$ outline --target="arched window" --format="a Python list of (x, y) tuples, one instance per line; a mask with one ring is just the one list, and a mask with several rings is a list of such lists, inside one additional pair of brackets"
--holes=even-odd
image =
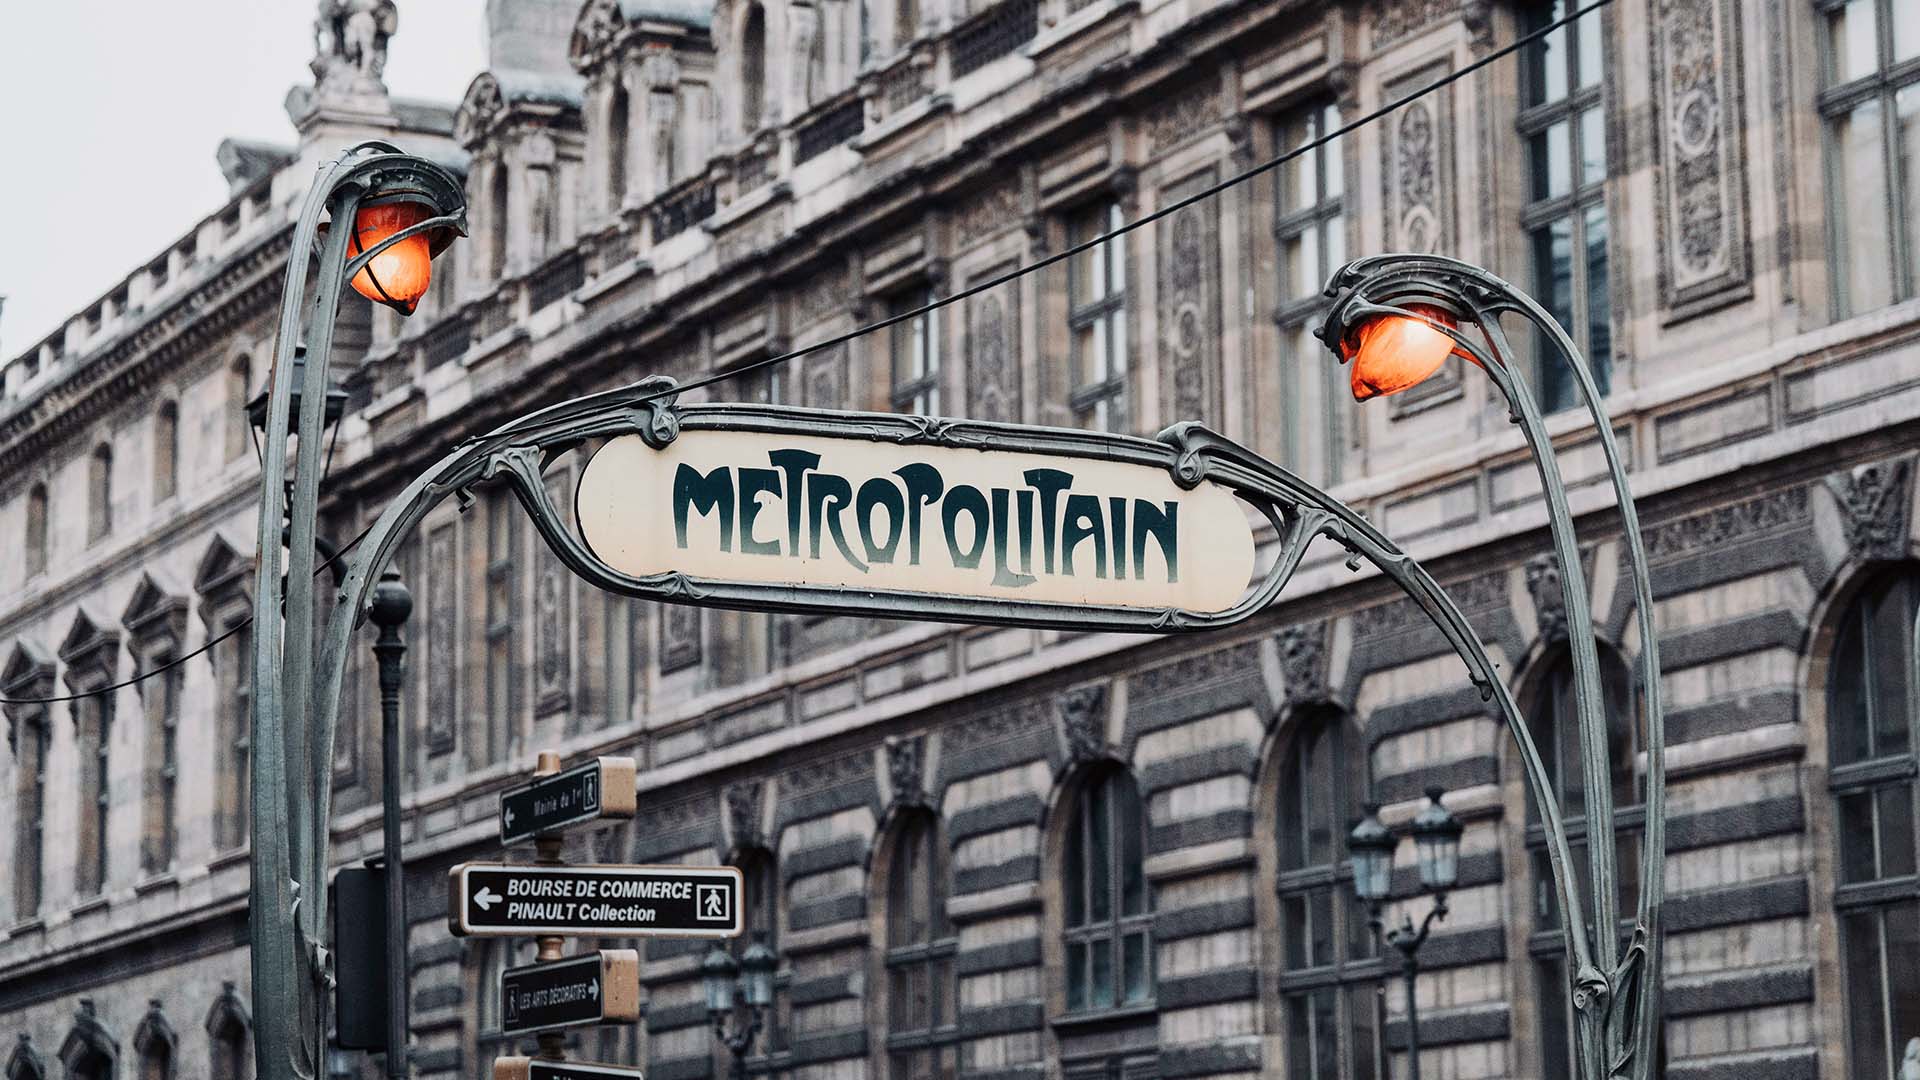
[(156, 502), (172, 497), (177, 489), (178, 448), (178, 405), (171, 400), (162, 403), (156, 413), (154, 425), (153, 468), (153, 495)]
[(204, 1025), (209, 1038), (209, 1080), (248, 1080), (252, 1075), (252, 1056), (250, 1048), (250, 1019), (238, 996), (233, 982), (225, 981), (220, 995), (211, 1008)]
[(1830, 790), (1835, 804), (1837, 842), (1835, 907), (1841, 933), (1849, 1050), (1849, 1076), (1898, 1075), (1907, 1041), (1920, 1036), (1920, 907), (1914, 886), (1918, 866), (1916, 807), (1920, 802), (1920, 783), (1916, 783), (1916, 707), (1912, 638), (1916, 605), (1920, 600), (1920, 571), (1910, 566), (1872, 581), (1848, 607), (1837, 629), (1827, 691)]
[(74, 1016), (73, 1025), (61, 1047), (59, 1055), (65, 1067), (68, 1080), (114, 1080), (115, 1066), (119, 1049), (97, 1016), (94, 1002), (89, 998), (81, 998)]
[(224, 434), (225, 459), (230, 462), (246, 454), (249, 442), (249, 419), (247, 411), (248, 398), (251, 382), (251, 364), (248, 356), (243, 353), (234, 357), (230, 363), (225, 377)]
[(615, 77), (608, 115), (608, 212), (617, 212), (623, 204), (627, 194), (630, 114), (630, 100), (626, 88), (620, 79)]
[(1144, 818), (1138, 788), (1130, 772), (1112, 766), (1087, 777), (1073, 802), (1065, 839), (1064, 876), (1064, 913), (1067, 1007), (1070, 1012), (1102, 1010), (1151, 1002), (1155, 988), (1150, 896), (1144, 873)]
[[(1530, 941), (1542, 1075), (1573, 1075), (1574, 1018), (1567, 1004), (1569, 981), (1565, 965), (1565, 946), (1545, 835), (1538, 809), (1530, 794), (1525, 838), (1529, 856), (1529, 880), (1533, 896)], [(1559, 801), (1568, 837), (1576, 882), (1587, 880), (1587, 839), (1580, 737), (1571, 651), (1564, 649), (1549, 661), (1528, 710), (1528, 727)], [(1615, 843), (1619, 902), (1624, 934), (1630, 931), (1639, 892), (1639, 790), (1634, 780), (1640, 728), (1628, 670), (1619, 655), (1603, 648), (1599, 655), (1608, 734), (1611, 783), (1616, 820), (1612, 828)]]
[(46, 1067), (38, 1053), (32, 1047), (29, 1033), (21, 1032), (7, 1062), (5, 1072), (7, 1080), (46, 1080)]
[(1365, 754), (1356, 731), (1344, 713), (1324, 708), (1303, 715), (1280, 763), (1277, 829), (1279, 862), (1277, 877), (1282, 945), (1279, 985), (1287, 1067), (1289, 1076), (1365, 1080), (1382, 1076), (1377, 971), (1365, 963), (1377, 952), (1366, 914), (1353, 893), (1344, 837), (1360, 813), (1365, 787)]
[(133, 1047), (138, 1057), (138, 1074), (135, 1080), (174, 1080), (174, 1057), (177, 1044), (177, 1035), (165, 1017), (159, 999), (151, 999), (148, 1010), (134, 1034)]
[(741, 37), (741, 134), (746, 135), (757, 131), (763, 122), (765, 106), (766, 66), (766, 23), (764, 9), (758, 2), (749, 6), (745, 17)]
[(49, 512), (48, 489), (44, 483), (35, 483), (29, 491), (26, 504), (25, 541), (26, 572), (29, 577), (42, 573), (46, 569), (48, 554)]
[(931, 812), (917, 811), (906, 814), (896, 827), (888, 860), (885, 905), (888, 1080), (951, 1080), (958, 1070), (954, 959), (958, 939), (947, 917), (947, 864), (939, 821)]
[(96, 446), (89, 459), (88, 485), (89, 499), (89, 542), (97, 541), (107, 536), (112, 529), (112, 451), (108, 444), (102, 443)]

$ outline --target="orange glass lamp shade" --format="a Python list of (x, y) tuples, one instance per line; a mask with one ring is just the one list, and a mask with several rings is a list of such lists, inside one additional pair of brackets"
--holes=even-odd
[[(408, 237), (379, 253), (351, 279), (351, 286), (361, 295), (410, 315), (428, 289), (431, 277), (432, 253), (428, 232), (422, 232)], [(359, 208), (356, 215), (353, 232), (348, 244), (349, 259), (364, 253), (394, 233), (432, 217), (432, 209), (418, 202), (393, 202)]]
[(1456, 327), (1456, 320), (1444, 309), (1427, 305), (1407, 305), (1406, 310), (1418, 317), (1389, 314), (1374, 315), (1359, 324), (1342, 342), (1341, 356), (1352, 365), (1351, 388), (1357, 402), (1410, 389), (1433, 375), (1456, 349), (1456, 342), (1438, 326)]

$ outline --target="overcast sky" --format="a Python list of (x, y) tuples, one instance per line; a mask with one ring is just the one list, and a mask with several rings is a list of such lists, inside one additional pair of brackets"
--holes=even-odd
[[(295, 83), (309, 83), (315, 0), (5, 0), (0, 3), (0, 296), (0, 361), (10, 360), (225, 201), (226, 187), (214, 157), (221, 138), (233, 135), (293, 144), (294, 133), (282, 103)], [(457, 102), (485, 60), (484, 0), (398, 0), (399, 29), (390, 46), (385, 78), (393, 95)]]

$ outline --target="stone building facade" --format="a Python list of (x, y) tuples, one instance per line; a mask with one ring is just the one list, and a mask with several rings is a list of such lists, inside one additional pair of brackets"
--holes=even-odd
[[(258, 474), (243, 405), (263, 380), (294, 211), (319, 159), (374, 133), (464, 172), (473, 222), (410, 320), (348, 300), (335, 367), (350, 396), (324, 491), (325, 532), (350, 538), (422, 467), (468, 434), (557, 399), (648, 376), (719, 373), (984, 281), (1178, 199), (1459, 70), (1538, 24), (1545, 9), (1498, 0), (1374, 0), (1321, 4), (1180, 0), (493, 0), (490, 63), (455, 109), (392, 99), (323, 11), (314, 84), (288, 96), (297, 144), (223, 146), (233, 201), (5, 367), (0, 417), (0, 552), (0, 649), (8, 828), (0, 829), (0, 1055), (9, 1080), (247, 1076), (245, 611)], [(1199, 418), (1359, 506), (1445, 581), (1506, 671), (1563, 780), (1567, 627), (1531, 464), (1486, 381), (1454, 368), (1409, 395), (1357, 408), (1312, 330), (1325, 277), (1350, 254), (1407, 248), (1458, 254), (1530, 289), (1602, 365), (1652, 557), (1669, 715), (1667, 1074), (1690, 1078), (1887, 1076), (1920, 1026), (1920, 876), (1916, 876), (1914, 435), (1920, 431), (1919, 23), (1901, 0), (1619, 0), (1519, 58), (1494, 63), (1284, 167), (1092, 252), (885, 331), (711, 388), (708, 397), (1151, 431)], [(437, 913), (449, 864), (498, 854), (492, 808), (540, 749), (633, 755), (642, 767), (639, 818), (574, 841), (580, 858), (741, 865), (750, 879), (750, 921), (780, 953), (776, 1009), (750, 1071), (775, 1078), (1389, 1076), (1404, 1070), (1405, 1023), (1342, 871), (1342, 834), (1365, 797), (1403, 824), (1435, 783), (1466, 824), (1461, 888), (1421, 959), (1423, 1069), (1444, 1078), (1561, 1076), (1566, 1044), (1555, 917), (1510, 740), (1412, 603), (1322, 552), (1270, 614), (1216, 636), (1169, 639), (698, 611), (603, 596), (570, 577), (499, 490), (426, 519), (399, 561), (413, 594), (405, 759), (416, 1069), (424, 1078), (475, 1074), (506, 1049), (494, 980), (524, 950), (449, 938)], [(1532, 372), (1564, 456), (1614, 698), (1621, 837), (1637, 835), (1632, 603), (1594, 442), (1551, 369)], [(686, 1080), (723, 1069), (699, 990), (700, 945), (644, 944), (645, 1019), (574, 1038), (579, 1053)], [(380, 761), (369, 654), (361, 653), (334, 765), (339, 863), (377, 851)], [(1396, 909), (1423, 910), (1410, 865), (1396, 873)], [(563, 494), (581, 466), (575, 453), (547, 471)]]

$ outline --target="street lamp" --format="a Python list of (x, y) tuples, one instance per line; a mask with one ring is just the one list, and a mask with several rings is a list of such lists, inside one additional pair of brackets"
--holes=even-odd
[[(729, 1050), (732, 1060), (730, 1075), (735, 1080), (744, 1080), (747, 1076), (746, 1058), (763, 1026), (765, 1010), (771, 1006), (773, 998), (773, 976), (778, 963), (776, 954), (766, 943), (766, 930), (754, 932), (754, 939), (737, 961), (720, 943), (712, 947), (702, 966), (706, 1002), (716, 1038)], [(734, 1017), (739, 1004), (747, 1007), (748, 1021), (743, 1029), (736, 1023), (729, 1032), (729, 1019)]]
[[(1565, 828), (1547, 771), (1510, 691), (1487, 673), (1475, 672), (1483, 696), (1496, 700), (1541, 813), (1559, 909), (1565, 914), (1568, 996), (1579, 1016), (1575, 1073), (1584, 1080), (1620, 1075), (1646, 1078), (1654, 1067), (1654, 1042), (1660, 1026), (1659, 983), (1665, 847), (1664, 706), (1650, 572), (1628, 477), (1592, 370), (1567, 332), (1539, 303), (1483, 268), (1441, 255), (1398, 253), (1363, 257), (1336, 270), (1325, 291), (1332, 303), (1317, 336), (1347, 365), (1356, 400), (1400, 392), (1430, 378), (1453, 355), (1475, 364), (1499, 389), (1536, 465), (1567, 618), (1586, 821), (1596, 824), (1587, 844), (1584, 896)], [(1619, 513), (1622, 559), (1631, 584), (1640, 646), (1638, 688), (1647, 728), (1645, 810), (1634, 934), (1623, 949), (1618, 936), (1619, 908), (1609, 734), (1587, 578), (1565, 483), (1544, 417), (1501, 324), (1509, 316), (1526, 325), (1541, 343), (1538, 365), (1563, 365), (1595, 427), (1595, 436)], [(1482, 662), (1473, 642), (1454, 641), (1471, 667)]]
[[(1416, 988), (1419, 951), (1427, 939), (1433, 923), (1446, 917), (1446, 895), (1457, 884), (1459, 841), (1464, 827), (1442, 804), (1443, 789), (1436, 786), (1425, 789), (1430, 801), (1412, 822), (1421, 891), (1434, 901), (1416, 930), (1409, 914), (1402, 912), (1402, 925), (1384, 931), (1384, 940), (1401, 952), (1406, 1004), (1408, 1040), (1408, 1077), (1419, 1080), (1420, 1072)], [(1368, 803), (1363, 817), (1348, 837), (1356, 896), (1368, 906), (1369, 924), (1377, 935), (1383, 932), (1383, 907), (1391, 892), (1392, 867), (1397, 840), (1378, 817), (1379, 804)]]
[[(262, 441), (267, 430), (271, 383), (269, 379), (269, 385), (247, 403), (246, 410), (254, 436), (256, 455), (264, 465), (265, 452)], [(338, 436), (338, 424), (343, 416), (349, 395), (336, 381), (329, 379), (325, 393), (323, 422), (325, 429), (332, 431), (334, 441)], [(292, 378), (293, 386), (289, 401), (289, 428), (297, 427), (300, 418), (306, 349), (296, 345), (293, 356)], [(346, 569), (338, 562), (338, 547), (328, 538), (319, 534), (316, 528), (314, 544), (327, 563), (336, 587), (340, 582)], [(282, 512), (282, 546), (290, 544), (291, 525), (290, 516), (294, 481), (289, 475), (284, 482), (284, 500)], [(330, 465), (333, 444), (330, 440), (328, 448), (328, 461)]]
[[(328, 367), (342, 292), (346, 286), (409, 315), (430, 281), (432, 258), (466, 231), (463, 184), (444, 168), (374, 140), (350, 148), (324, 167), (301, 209), (290, 240), (273, 366), (267, 388), (249, 411), (260, 438), (262, 478), (253, 613), (249, 936), (251, 948), (255, 1060), (258, 1080), (294, 1080), (322, 1073), (331, 960), (325, 939), (332, 746), (336, 714), (314, 704), (316, 534), (324, 429), (338, 420), (346, 401), (329, 390)], [(298, 408), (299, 402), (325, 401), (324, 408)], [(296, 435), (298, 452), (289, 455), (289, 437)]]

